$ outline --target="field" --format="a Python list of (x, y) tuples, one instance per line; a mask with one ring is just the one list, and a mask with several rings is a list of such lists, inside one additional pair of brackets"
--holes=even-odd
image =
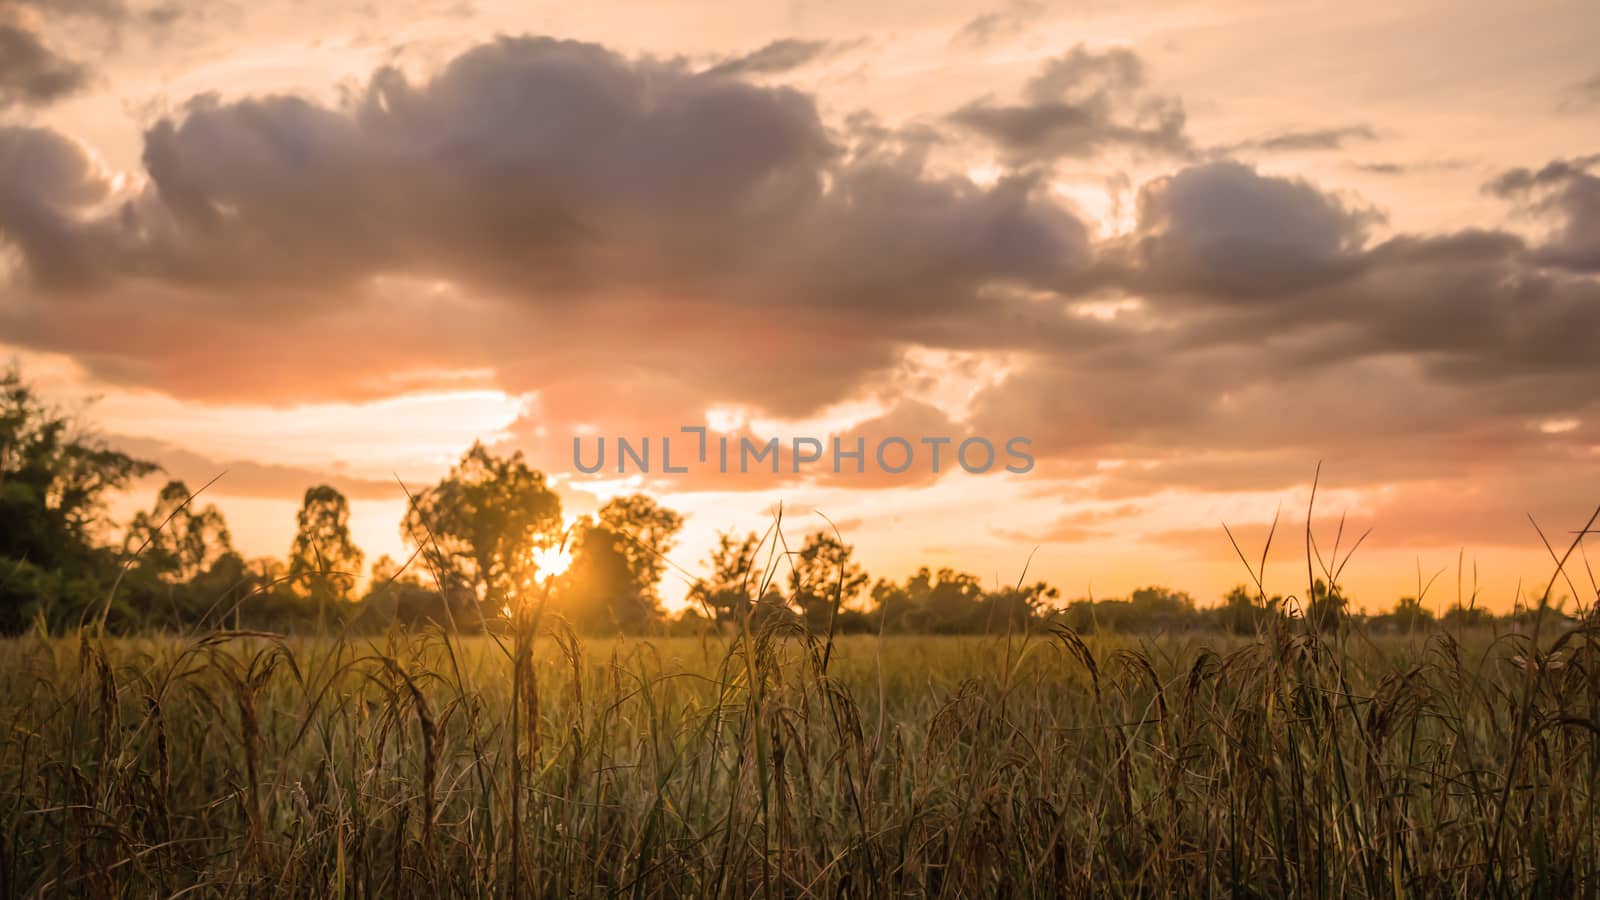
[(9, 726), (0, 745), (0, 878), (5, 896), (306, 895), (958, 896), (1081, 893), (1365, 896), (1593, 893), (1597, 883), (1596, 765), (1600, 765), (1600, 668), (1593, 626), (1538, 636), (1434, 633), (1381, 639), (1311, 633), (1300, 620), (1280, 619), (1256, 640), (1212, 636), (1085, 640), (1065, 629), (1007, 638), (843, 637), (833, 646), (803, 633), (582, 643), (560, 629), (535, 631), (526, 619), (512, 634), (454, 639), (440, 632), (342, 640), (227, 633), (155, 639), (23, 638), (0, 645), (0, 712)]

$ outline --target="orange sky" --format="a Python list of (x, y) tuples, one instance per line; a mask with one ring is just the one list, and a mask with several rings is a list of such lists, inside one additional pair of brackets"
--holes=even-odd
[[(676, 562), (694, 572), (718, 529), (763, 529), (780, 501), (791, 535), (837, 521), (875, 577), (946, 564), (1004, 583), (1030, 568), (1074, 597), (1169, 583), (1210, 602), (1246, 576), (1220, 526), (1226, 520), (1258, 554), (1266, 523), (1284, 509), (1267, 587), (1290, 593), (1304, 584), (1304, 509), (1319, 460), (1318, 544), (1373, 529), (1343, 578), (1359, 606), (1382, 609), (1440, 570), (1429, 601), (1455, 602), (1458, 566), (1497, 610), (1553, 571), (1529, 515), (1563, 548), (1600, 500), (1600, 72), (1591, 4), (1246, 2), (785, 4), (420, 2), (383, 5), (14, 0), (0, 11), (0, 241), (0, 350), (57, 399), (100, 398), (89, 415), (108, 436), (196, 485), (227, 469), (211, 493), (247, 554), (284, 554), (304, 487), (329, 480), (352, 497), (355, 536), (371, 557), (399, 553), (400, 487), (436, 480), (475, 438), (526, 451), (581, 514), (617, 492), (646, 489), (689, 516)], [(658, 436), (699, 424), (737, 437), (1027, 436), (1038, 464), (1024, 475), (909, 472), (903, 477), (582, 476), (571, 464), (573, 436)], [(152, 481), (114, 509), (122, 518), (154, 497)]]

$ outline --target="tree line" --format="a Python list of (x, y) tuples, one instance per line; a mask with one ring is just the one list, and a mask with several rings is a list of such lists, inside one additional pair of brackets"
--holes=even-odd
[[(722, 533), (698, 576), (669, 562), (684, 518), (643, 493), (618, 497), (567, 525), (559, 496), (519, 452), (499, 454), (476, 442), (438, 483), (412, 494), (400, 527), (409, 553), (404, 560), (382, 555), (369, 566), (350, 536), (348, 499), (328, 484), (306, 490), (285, 558), (246, 558), (235, 548), (223, 513), (181, 481), (166, 481), (149, 508), (131, 517), (117, 542), (105, 508), (108, 497), (160, 472), (159, 467), (116, 450), (42, 399), (14, 367), (0, 376), (0, 633), (17, 633), (36, 626), (55, 633), (88, 624), (123, 631), (170, 628), (349, 629), (432, 623), (472, 632), (529, 603), (587, 633), (695, 633), (769, 622), (832, 632), (1002, 633), (1056, 620), (1083, 632), (1212, 629), (1249, 633), (1291, 608), (1328, 628), (1352, 619), (1348, 598), (1317, 581), (1305, 606), (1235, 588), (1218, 607), (1201, 608), (1189, 594), (1160, 587), (1141, 588), (1125, 598), (1060, 601), (1059, 590), (1042, 581), (988, 587), (972, 573), (922, 567), (903, 581), (871, 580), (836, 531), (816, 530), (791, 547), (776, 524), (765, 533)], [(1434, 616), (1414, 598), (1404, 598), (1391, 613), (1368, 619), (1379, 626), (1408, 629), (1429, 626)], [(688, 606), (672, 616), (663, 607), (659, 586), (668, 575), (687, 583)], [(1483, 610), (1456, 608), (1446, 624), (1487, 624)]]

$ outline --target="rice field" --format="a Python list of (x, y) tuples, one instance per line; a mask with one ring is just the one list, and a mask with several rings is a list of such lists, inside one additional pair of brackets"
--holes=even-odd
[(140, 638), (26, 637), (0, 643), (0, 803), (0, 892), (7, 896), (340, 896), (935, 897), (1105, 895), (1277, 896), (1592, 895), (1600, 884), (1596, 798), (1600, 752), (1600, 621), (1515, 633), (1433, 631), (1402, 637), (1316, 631), (1297, 618), (1276, 618), (1257, 636), (1082, 637), (1062, 626), (1002, 637), (820, 637), (779, 621), (732, 636), (591, 641), (527, 612), (491, 635), (458, 636), (439, 630), (300, 639), (236, 632)]

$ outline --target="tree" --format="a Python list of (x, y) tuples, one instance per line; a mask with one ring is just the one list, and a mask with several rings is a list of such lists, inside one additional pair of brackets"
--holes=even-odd
[(94, 541), (104, 522), (105, 496), (158, 469), (154, 464), (107, 448), (94, 436), (77, 429), (69, 418), (44, 403), (14, 366), (0, 375), (0, 632), (14, 633), (23, 629), (38, 610), (49, 610), (58, 624), (74, 620), (91, 604), (101, 600), (115, 571), (115, 556)]
[(852, 558), (854, 549), (829, 532), (817, 531), (808, 535), (801, 549), (792, 556), (789, 580), (791, 602), (803, 612), (807, 623), (815, 631), (826, 630), (835, 610), (849, 604), (869, 582), (868, 576)]
[(173, 480), (163, 485), (151, 510), (138, 512), (130, 523), (123, 544), (124, 556), (138, 555), (137, 567), (168, 583), (188, 583), (208, 569), (224, 556), (234, 552), (228, 527), (221, 511), (213, 504), (200, 505), (192, 501), (192, 494), (184, 482)]
[(424, 558), (449, 596), (465, 591), (471, 599), (495, 610), (521, 596), (537, 573), (534, 551), (558, 542), (562, 523), (560, 497), (547, 486), (544, 474), (528, 467), (520, 451), (504, 458), (493, 455), (480, 443), (475, 443), (440, 483), (418, 495), (403, 519), (402, 534), (411, 543), (422, 548)]
[(1322, 631), (1335, 631), (1346, 619), (1349, 602), (1336, 587), (1330, 588), (1322, 579), (1315, 579), (1311, 587), (1311, 597), (1306, 609), (1306, 617), (1313, 627)]
[(1409, 632), (1425, 627), (1433, 622), (1434, 616), (1432, 612), (1422, 605), (1421, 601), (1417, 598), (1411, 597), (1401, 597), (1390, 616), (1391, 620), (1397, 629)]
[(984, 628), (991, 632), (1003, 632), (1009, 630), (1024, 630), (1059, 597), (1059, 590), (1043, 581), (1030, 584), (1015, 585), (990, 591), (984, 594), (982, 602), (985, 609)]
[(753, 531), (741, 538), (736, 538), (733, 532), (719, 532), (717, 545), (705, 563), (711, 570), (711, 578), (697, 581), (690, 591), (690, 599), (708, 609), (717, 623), (727, 623), (733, 621), (749, 607), (753, 595), (760, 592), (763, 572), (757, 558), (763, 543), (762, 538)]
[(948, 634), (974, 632), (984, 629), (984, 591), (980, 580), (974, 575), (944, 568), (934, 572), (926, 567), (922, 567), (901, 586), (882, 580), (874, 588), (872, 593), (877, 614), (886, 619), (885, 627), (897, 630)]
[(470, 627), (476, 624), (476, 617), (462, 615), (466, 610), (446, 609), (443, 604), (444, 599), (434, 585), (427, 583), (419, 570), (420, 562), (403, 568), (400, 562), (387, 555), (382, 555), (373, 563), (368, 591), (362, 599), (363, 609), (371, 610), (378, 622), (396, 622), (407, 625), (429, 621), (442, 626), (454, 620), (459, 627)]
[(555, 586), (556, 608), (578, 627), (588, 630), (609, 630), (638, 631), (662, 618), (658, 585), (665, 566), (665, 554), (675, 545), (676, 535), (682, 524), (682, 516), (644, 495), (638, 494), (612, 499), (599, 510), (597, 520), (584, 516), (572, 529), (571, 565)]
[(343, 602), (350, 600), (364, 557), (363, 552), (352, 543), (349, 528), (350, 507), (347, 500), (339, 491), (327, 484), (307, 489), (297, 516), (297, 531), (289, 554), (289, 576), (297, 591), (316, 602), (320, 613), (327, 602)]
[(665, 568), (666, 554), (676, 546), (677, 535), (683, 524), (683, 518), (679, 513), (659, 505), (653, 498), (643, 494), (634, 494), (609, 500), (598, 512), (598, 527), (608, 529), (620, 538), (619, 548), (636, 589), (652, 601), (659, 602), (658, 587)]
[(1245, 585), (1239, 585), (1230, 590), (1224, 598), (1222, 606), (1217, 610), (1218, 623), (1224, 628), (1237, 635), (1248, 635), (1255, 634), (1262, 624), (1266, 622), (1272, 611), (1271, 600), (1266, 606), (1257, 602), (1257, 595), (1252, 593)]
[(1493, 624), (1495, 620), (1493, 614), (1483, 608), (1472, 604), (1464, 605), (1457, 603), (1442, 616), (1441, 626), (1449, 630), (1459, 630), (1469, 628), (1484, 628)]
[(636, 582), (625, 547), (626, 540), (610, 529), (597, 524), (585, 515), (573, 528), (573, 543), (569, 568), (553, 586), (554, 608), (581, 631), (636, 631), (653, 621), (659, 613), (659, 607)]
[(124, 618), (134, 618), (145, 623), (163, 623), (175, 626), (202, 622), (212, 615), (224, 615), (246, 596), (253, 581), (242, 558), (235, 552), (224, 516), (215, 505), (198, 503), (185, 483), (173, 479), (161, 488), (152, 507), (133, 516), (123, 540), (122, 557), (129, 568), (118, 593), (126, 608), (119, 610)]

